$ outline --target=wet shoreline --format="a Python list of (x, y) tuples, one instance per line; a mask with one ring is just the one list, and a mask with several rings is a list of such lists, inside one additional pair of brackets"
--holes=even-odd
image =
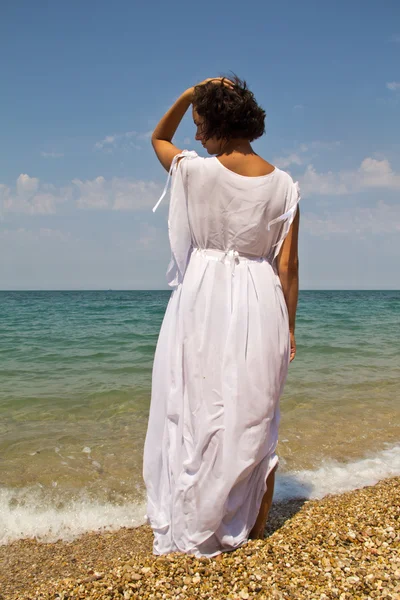
[(124, 598), (172, 598), (176, 599), (213, 598), (228, 598), (235, 600), (250, 598), (313, 598), (346, 600), (352, 598), (398, 598), (400, 593), (400, 478), (385, 479), (375, 485), (319, 500), (291, 500), (274, 503), (266, 531), (266, 538), (261, 541), (251, 541), (234, 552), (224, 554), (221, 560), (199, 559), (186, 555), (152, 556), (152, 531), (146, 526), (130, 529), (124, 528), (112, 533), (86, 533), (73, 541), (47, 544), (33, 540), (20, 540), (0, 548), (0, 599), (17, 600), (61, 598)]

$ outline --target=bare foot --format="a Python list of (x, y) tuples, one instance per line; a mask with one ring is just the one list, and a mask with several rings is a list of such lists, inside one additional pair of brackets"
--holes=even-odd
[(259, 531), (255, 531), (253, 527), (249, 535), (249, 539), (253, 540), (257, 540), (258, 539), (263, 540), (264, 538), (264, 530)]

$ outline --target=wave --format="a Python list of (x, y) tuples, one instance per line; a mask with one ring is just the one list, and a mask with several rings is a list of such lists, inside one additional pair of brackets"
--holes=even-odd
[(396, 445), (365, 458), (345, 463), (326, 458), (316, 470), (306, 470), (287, 472), (277, 473), (274, 495), (274, 501), (283, 501), (295, 498), (320, 499), (330, 494), (338, 494), (343, 493), (366, 486), (374, 485), (383, 479), (400, 476), (400, 445)]
[(61, 506), (53, 505), (43, 497), (43, 493), (35, 488), (15, 489), (4, 488), (0, 492), (0, 544), (3, 545), (19, 539), (34, 538), (47, 542), (54, 542), (58, 540), (70, 541), (84, 533), (94, 531), (112, 531), (124, 527), (135, 527), (145, 523), (146, 504), (133, 502), (118, 504), (97, 502), (84, 497), (66, 502)]
[[(0, 492), (0, 544), (6, 544), (18, 539), (33, 538), (48, 542), (53, 542), (60, 539), (69, 541), (86, 532), (93, 531), (110, 531), (125, 527), (135, 527), (145, 523), (146, 506), (144, 502), (127, 502), (119, 504), (97, 502), (82, 494), (78, 499), (67, 501), (57, 505), (45, 499), (43, 490), (35, 488), (16, 489), (2, 488)], [(326, 459), (316, 470), (308, 470), (285, 472), (279, 469), (277, 473), (274, 497), (274, 502), (281, 502), (295, 498), (318, 499), (330, 494), (337, 494), (372, 485), (385, 478), (400, 476), (400, 444), (359, 460), (345, 463)]]

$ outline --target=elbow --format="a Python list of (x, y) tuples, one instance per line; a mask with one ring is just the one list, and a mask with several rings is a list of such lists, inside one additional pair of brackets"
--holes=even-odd
[(171, 143), (171, 140), (167, 139), (166, 137), (162, 137), (158, 136), (153, 133), (152, 137), (151, 138), (151, 142), (154, 150), (157, 151), (157, 146), (160, 144), (164, 145), (166, 142)]
[(151, 137), (151, 142), (153, 146), (163, 139), (158, 133), (157, 135), (157, 129), (155, 129), (152, 134)]

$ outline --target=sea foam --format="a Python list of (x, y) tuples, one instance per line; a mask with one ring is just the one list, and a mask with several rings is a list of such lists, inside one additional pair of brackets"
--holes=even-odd
[(16, 490), (7, 489), (0, 489), (0, 544), (5, 544), (17, 539), (34, 538), (49, 542), (53, 542), (60, 539), (69, 541), (86, 532), (95, 531), (112, 531), (124, 527), (136, 527), (145, 522), (146, 507), (144, 503), (140, 504), (132, 502), (119, 505), (110, 503), (103, 503), (85, 499), (83, 494), (80, 499), (67, 501), (61, 509), (50, 505), (44, 500), (42, 492), (32, 488)]
[[(14, 490), (4, 487), (0, 492), (0, 544), (5, 544), (17, 539), (28, 538), (36, 538), (50, 543), (59, 539), (71, 540), (83, 533), (91, 531), (110, 531), (125, 527), (135, 527), (145, 522), (146, 504), (132, 502), (119, 505), (108, 503), (102, 503), (91, 500), (82, 495), (80, 499), (66, 502), (61, 509), (46, 503), (42, 490), (35, 488)], [(297, 498), (318, 499), (330, 494), (341, 493), (374, 484), (383, 479), (400, 475), (400, 444), (381, 451), (374, 455), (356, 461), (345, 463), (329, 460), (324, 461), (317, 469), (287, 472), (279, 469), (277, 473), (274, 500), (276, 502)]]
[(330, 459), (324, 460), (316, 470), (306, 470), (287, 472), (277, 472), (276, 482), (274, 494), (274, 501), (282, 501), (294, 498), (319, 499), (329, 494), (337, 494), (372, 485), (383, 479), (400, 476), (400, 444), (385, 449), (377, 453), (355, 461), (343, 463)]

